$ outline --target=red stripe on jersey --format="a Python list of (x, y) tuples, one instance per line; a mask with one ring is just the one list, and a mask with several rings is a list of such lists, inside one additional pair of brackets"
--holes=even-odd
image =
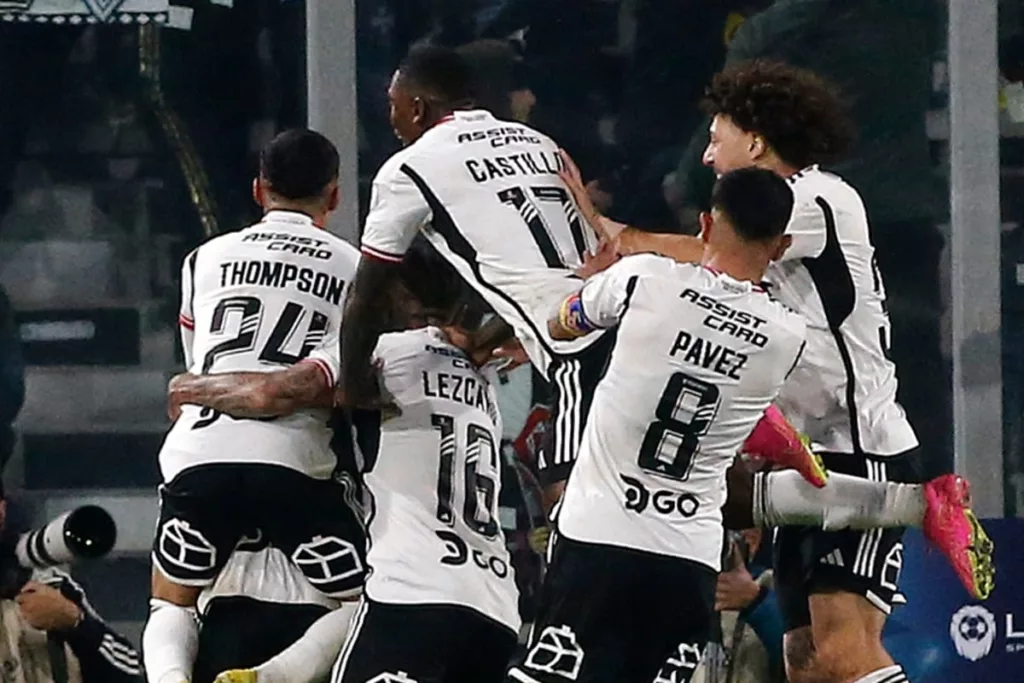
[(313, 363), (320, 369), (328, 383), (328, 387), (332, 389), (335, 387), (336, 383), (331, 367), (323, 360), (316, 358), (307, 358), (301, 362), (306, 362)]
[(400, 263), (403, 261), (404, 255), (394, 254), (363, 245), (361, 248), (361, 252), (365, 255), (375, 259), (391, 263)]
[(183, 314), (179, 314), (179, 324), (183, 327), (189, 330), (194, 330), (194, 321), (190, 318)]

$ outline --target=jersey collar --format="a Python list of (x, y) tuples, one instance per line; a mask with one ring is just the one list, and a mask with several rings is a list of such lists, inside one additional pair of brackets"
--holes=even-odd
[(770, 285), (764, 281), (757, 283), (750, 281), (739, 281), (732, 277), (713, 267), (701, 264), (701, 267), (715, 275), (729, 278), (729, 279), (742, 284), (749, 284), (754, 291), (761, 292), (767, 292)]
[(315, 225), (313, 219), (308, 215), (300, 212), (280, 209), (276, 209), (266, 212), (261, 221), (263, 223), (268, 223), (272, 222), (311, 226)]

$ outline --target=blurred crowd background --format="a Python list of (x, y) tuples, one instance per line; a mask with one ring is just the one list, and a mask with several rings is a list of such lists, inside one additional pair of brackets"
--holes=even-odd
[[(181, 365), (175, 328), (180, 257), (206, 238), (256, 221), (259, 212), (249, 195), (259, 147), (281, 129), (306, 123), (305, 4), (296, 0), (0, 0), (0, 280), (7, 297), (0, 295), (0, 450), (11, 495), (25, 520), (43, 519), (88, 500), (111, 509), (122, 530), (115, 551), (103, 565), (82, 568), (96, 604), (127, 633), (136, 634), (145, 613), (149, 542), (155, 513), (156, 455), (165, 425), (163, 400), (166, 378)], [(359, 144), (342, 163), (358, 165), (360, 206), (365, 213), (369, 178), (398, 145), (387, 121), (386, 87), (394, 68), (410, 46), (421, 41), (459, 47), (490, 84), (480, 99), (499, 116), (525, 121), (556, 139), (578, 160), (595, 203), (613, 218), (656, 231), (692, 232), (713, 180), (700, 161), (708, 127), (697, 106), (711, 75), (729, 61), (769, 56), (813, 69), (840, 85), (859, 130), (855, 150), (836, 170), (858, 189), (866, 202), (893, 323), (892, 351), (900, 371), (901, 399), (926, 448), (930, 475), (952, 469), (952, 445), (948, 293), (948, 136), (945, 1), (932, 0), (355, 0)], [(1003, 300), (1004, 431), (1008, 514), (1024, 512), (1024, 200), (1024, 124), (1015, 119), (1024, 72), (1024, 2), (1000, 1), (1000, 82), (1005, 86), (1001, 144), (1003, 243)], [(513, 374), (501, 389), (506, 425), (511, 542), (522, 551), (526, 577), (540, 570), (530, 542), (541, 523), (530, 468), (544, 417), (544, 385), (527, 369)]]

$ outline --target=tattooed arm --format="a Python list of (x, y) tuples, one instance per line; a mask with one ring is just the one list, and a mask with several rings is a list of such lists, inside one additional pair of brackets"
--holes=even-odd
[(304, 408), (321, 407), (330, 408), (333, 403), (333, 382), (323, 365), (316, 362), (301, 362), (285, 370), (271, 373), (248, 372), (207, 375), (180, 374), (172, 379), (168, 388), (168, 414), (173, 421), (179, 416), (183, 404), (201, 405), (238, 418), (256, 418), (288, 415)]
[(346, 305), (341, 334), (342, 393), (347, 404), (354, 407), (375, 408), (381, 401), (380, 391), (371, 359), (374, 349), (381, 334), (387, 330), (390, 319), (390, 290), (399, 273), (400, 263), (369, 257), (365, 254), (361, 260)]

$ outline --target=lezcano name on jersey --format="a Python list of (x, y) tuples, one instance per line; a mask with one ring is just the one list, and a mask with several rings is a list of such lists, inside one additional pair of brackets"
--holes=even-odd
[(431, 372), (423, 371), (422, 376), (422, 384), (424, 393), (427, 397), (436, 398), (457, 402), (482, 410), (492, 417), (496, 416), (496, 408), (492, 403), (486, 386), (473, 377), (441, 372)]
[(332, 275), (307, 267), (299, 267), (293, 264), (259, 260), (231, 261), (220, 264), (220, 287), (247, 285), (286, 289), (293, 288), (300, 292), (313, 295), (334, 305), (340, 305), (345, 285), (345, 281)]

